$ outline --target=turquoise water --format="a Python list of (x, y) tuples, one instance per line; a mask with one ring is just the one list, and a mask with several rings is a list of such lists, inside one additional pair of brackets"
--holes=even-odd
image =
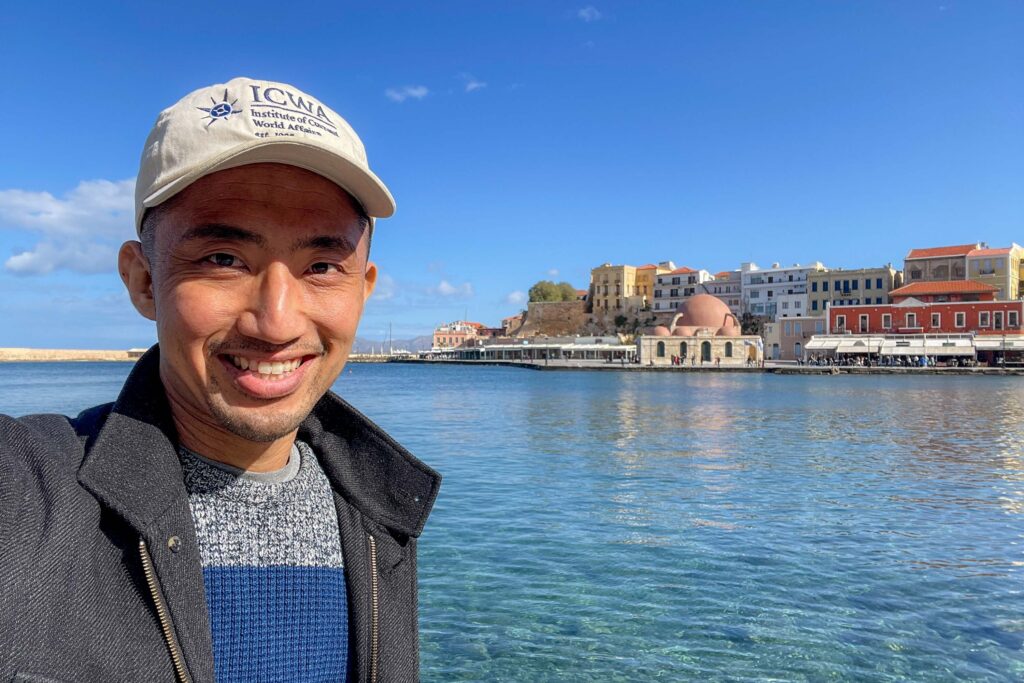
[[(1024, 679), (1024, 380), (998, 377), (797, 377), (756, 375), (541, 372), (502, 368), (352, 365), (335, 388), (446, 477), (442, 492), (420, 543), (420, 583), (423, 677), (427, 681), (1014, 681)], [(114, 364), (0, 365), (0, 412), (68, 411), (113, 398), (130, 366)]]

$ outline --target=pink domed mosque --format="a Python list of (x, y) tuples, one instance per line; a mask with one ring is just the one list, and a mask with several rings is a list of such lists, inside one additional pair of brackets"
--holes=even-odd
[(643, 365), (677, 365), (687, 367), (741, 367), (761, 364), (763, 357), (763, 346), (758, 335), (742, 335), (740, 322), (725, 303), (716, 297), (708, 294), (697, 294), (680, 304), (669, 327), (662, 325), (647, 329), (637, 338), (638, 358)]

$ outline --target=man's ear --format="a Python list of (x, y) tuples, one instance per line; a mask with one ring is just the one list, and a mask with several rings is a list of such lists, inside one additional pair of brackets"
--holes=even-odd
[(373, 262), (367, 262), (364, 274), (364, 304), (370, 297), (374, 291), (377, 279), (377, 268)]
[(139, 313), (150, 320), (156, 320), (156, 307), (153, 292), (153, 282), (149, 263), (142, 251), (142, 244), (137, 241), (128, 241), (121, 246), (118, 256), (118, 267), (121, 278), (125, 285), (134, 306)]

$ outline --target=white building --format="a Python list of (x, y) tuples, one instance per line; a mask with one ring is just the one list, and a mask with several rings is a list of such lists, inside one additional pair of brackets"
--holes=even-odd
[(755, 263), (743, 263), (741, 267), (743, 311), (754, 315), (767, 316), (774, 320), (805, 315), (807, 310), (807, 278), (809, 273), (827, 270), (819, 261), (808, 265), (795, 264), (786, 268), (775, 262), (769, 269), (760, 269)]
[(743, 313), (742, 297), (742, 274), (740, 270), (726, 271), (715, 274), (711, 280), (703, 284), (703, 291), (721, 300), (729, 306), (731, 312), (738, 317)]
[(685, 267), (681, 267), (666, 273), (661, 273), (656, 276), (652, 311), (676, 311), (681, 304), (697, 294), (707, 293), (701, 285), (713, 279), (710, 273), (706, 270), (696, 270)]

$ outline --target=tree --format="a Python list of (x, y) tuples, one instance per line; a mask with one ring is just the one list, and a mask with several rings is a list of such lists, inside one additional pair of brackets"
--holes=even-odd
[(742, 334), (747, 335), (754, 335), (763, 336), (766, 317), (753, 315), (748, 312), (744, 312), (741, 317), (740, 321)]
[(529, 302), (551, 302), (574, 301), (577, 299), (576, 289), (568, 282), (555, 283), (547, 280), (543, 280), (534, 284), (529, 290)]

